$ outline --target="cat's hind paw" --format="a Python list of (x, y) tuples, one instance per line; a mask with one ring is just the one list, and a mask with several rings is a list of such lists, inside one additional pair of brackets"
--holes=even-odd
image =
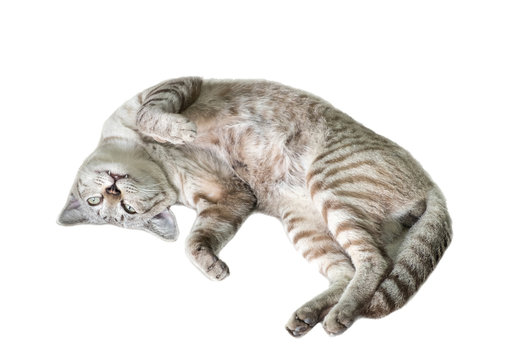
[(353, 323), (355, 319), (351, 316), (347, 316), (339, 307), (340, 306), (335, 306), (326, 316), (323, 321), (323, 327), (326, 332), (330, 335), (339, 335), (345, 332)]
[(321, 321), (321, 310), (313, 307), (306, 304), (296, 311), (290, 319), (286, 325), (286, 329), (291, 335), (295, 337), (299, 337), (304, 335), (312, 329), (317, 323)]
[(313, 327), (315, 324), (314, 322), (310, 322), (309, 319), (302, 320), (296, 315), (294, 315), (288, 322), (286, 325), (286, 329), (292, 336), (296, 337), (300, 337), (304, 335), (310, 331)]

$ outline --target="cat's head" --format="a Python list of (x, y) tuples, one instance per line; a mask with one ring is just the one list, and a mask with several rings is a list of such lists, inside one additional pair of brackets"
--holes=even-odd
[(62, 225), (91, 224), (111, 224), (125, 228), (145, 230), (165, 240), (175, 240), (178, 235), (178, 228), (174, 216), (168, 207), (176, 202), (177, 195), (173, 190), (161, 168), (142, 150), (132, 146), (112, 145), (101, 145), (82, 165), (77, 175), (67, 202), (58, 219), (58, 223)]

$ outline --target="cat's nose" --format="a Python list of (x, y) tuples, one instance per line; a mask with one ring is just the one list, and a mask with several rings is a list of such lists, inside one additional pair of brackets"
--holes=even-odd
[(121, 193), (119, 189), (117, 187), (115, 183), (106, 189), (106, 193), (115, 196), (119, 196)]

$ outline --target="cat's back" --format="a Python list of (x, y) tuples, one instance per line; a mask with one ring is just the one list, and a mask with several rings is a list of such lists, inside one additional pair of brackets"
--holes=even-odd
[(316, 95), (275, 82), (264, 80), (220, 80), (212, 79), (203, 81), (200, 96), (183, 114), (190, 117), (200, 125), (204, 121), (208, 121), (213, 118), (223, 124), (230, 120), (234, 123), (247, 122), (256, 123), (262, 127), (276, 128), (280, 126), (288, 126), (292, 124), (297, 124), (313, 131), (313, 126), (322, 126), (326, 125), (323, 120), (329, 113), (335, 110), (333, 106)]

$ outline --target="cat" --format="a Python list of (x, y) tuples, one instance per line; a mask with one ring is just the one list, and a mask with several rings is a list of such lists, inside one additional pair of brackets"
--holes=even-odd
[(170, 206), (180, 204), (197, 210), (197, 217), (186, 240), (186, 251), (192, 262), (210, 279), (221, 280), (229, 276), (229, 268), (219, 257), (219, 253), (251, 213), (257, 211), (280, 219), (290, 240), (305, 259), (316, 264), (330, 283), (330, 287), (295, 311), (285, 327), (296, 338), (305, 334), (321, 321), (327, 333), (334, 335), (341, 334), (359, 317), (379, 318), (402, 307), (432, 272), (451, 241), (451, 222), (442, 193), (412, 156), (393, 142), (371, 131), (325, 101), (311, 94), (273, 82), (258, 80), (204, 80), (198, 77), (186, 77), (163, 82), (141, 92), (117, 109), (104, 125), (99, 145), (81, 166), (65, 206), (57, 221), (62, 225), (108, 223), (127, 228), (145, 230), (165, 240), (176, 240), (178, 228)]

